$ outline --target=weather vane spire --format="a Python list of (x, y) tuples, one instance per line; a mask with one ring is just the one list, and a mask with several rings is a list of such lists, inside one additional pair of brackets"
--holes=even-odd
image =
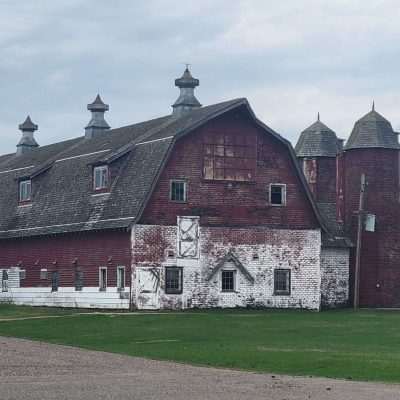
[(372, 111), (375, 111), (375, 102), (373, 99), (372, 107)]

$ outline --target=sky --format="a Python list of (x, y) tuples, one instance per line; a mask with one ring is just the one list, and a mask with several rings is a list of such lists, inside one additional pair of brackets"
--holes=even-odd
[(182, 75), (185, 63), (190, 63), (193, 76), (201, 80), (195, 94), (203, 106), (238, 97), (247, 97), (258, 118), (295, 144), (300, 132), (313, 123), (320, 111), (322, 121), (343, 138), (348, 138), (355, 121), (370, 111), (373, 99), (377, 110), (391, 122), (395, 130), (400, 130), (400, 2), (396, 0), (186, 0), (182, 1), (160, 0), (30, 0), (0, 0), (0, 154), (13, 153), (21, 135), (18, 126), (28, 114), (39, 127), (35, 137), (41, 146), (82, 135), (90, 116), (86, 108), (98, 92), (111, 107), (105, 118), (113, 128), (169, 114), (178, 94), (173, 80)]

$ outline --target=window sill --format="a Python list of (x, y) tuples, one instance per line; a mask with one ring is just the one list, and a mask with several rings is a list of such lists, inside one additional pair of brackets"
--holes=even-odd
[(286, 296), (286, 297), (291, 295), (291, 293), (289, 292), (274, 292), (273, 295), (276, 296)]
[(215, 183), (226, 184), (239, 185), (243, 184), (248, 185), (256, 185), (257, 182), (255, 180), (243, 181), (234, 180), (210, 179), (202, 178), (201, 181), (205, 183)]
[(286, 206), (285, 202), (284, 204), (275, 204), (269, 203), (268, 205), (272, 207), (286, 207)]
[(235, 290), (221, 290), (221, 293), (239, 293)]
[(24, 202), (20, 202), (18, 203), (18, 207), (28, 207), (32, 206), (33, 203), (31, 201), (28, 201)]
[(98, 191), (94, 191), (96, 192), (92, 193), (92, 196), (97, 196), (108, 195), (112, 193), (108, 190), (100, 190)]
[(165, 294), (170, 295), (182, 295), (182, 291), (180, 292), (169, 292), (165, 291)]

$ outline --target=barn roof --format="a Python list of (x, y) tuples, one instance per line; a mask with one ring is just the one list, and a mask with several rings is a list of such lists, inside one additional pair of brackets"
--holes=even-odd
[[(0, 156), (0, 239), (93, 230), (128, 228), (138, 220), (152, 192), (161, 171), (177, 139), (209, 121), (229, 111), (240, 108), (245, 109), (259, 126), (282, 142), (287, 147), (304, 190), (323, 229), (325, 225), (314, 202), (303, 175), (298, 166), (293, 148), (287, 140), (256, 119), (246, 99), (241, 98), (196, 109), (178, 118), (171, 115), (111, 130), (101, 135), (88, 139), (81, 137), (41, 147), (17, 157), (13, 154)], [(108, 194), (93, 194), (91, 190), (93, 165), (114, 162), (118, 164), (118, 171)], [(17, 189), (17, 181), (26, 178), (33, 179), (33, 202), (28, 205), (18, 206)]]
[(391, 123), (375, 110), (374, 105), (372, 110), (356, 122), (344, 149), (346, 150), (362, 148), (376, 148), (399, 149), (400, 147), (398, 142), (397, 135), (393, 130)]
[(298, 157), (335, 157), (340, 150), (340, 143), (334, 131), (321, 122), (318, 114), (318, 120), (302, 132), (296, 145), (295, 150)]

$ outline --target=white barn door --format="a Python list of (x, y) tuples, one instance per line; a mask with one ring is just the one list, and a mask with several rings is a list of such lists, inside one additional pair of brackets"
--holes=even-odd
[(155, 310), (160, 308), (160, 277), (161, 273), (160, 268), (156, 267), (138, 267), (136, 277), (136, 304), (138, 309), (151, 310)]

